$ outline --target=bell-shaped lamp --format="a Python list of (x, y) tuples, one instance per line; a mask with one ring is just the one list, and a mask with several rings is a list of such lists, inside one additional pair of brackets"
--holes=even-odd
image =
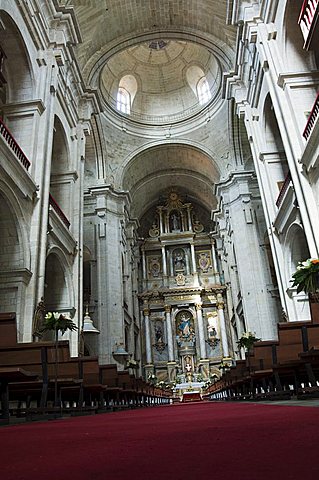
[(92, 333), (99, 334), (100, 332), (94, 325), (92, 320), (89, 315), (88, 309), (88, 305), (86, 308), (86, 310), (83, 323), (82, 331), (84, 334), (88, 333)]
[(125, 349), (123, 343), (117, 344), (116, 342), (115, 347), (113, 353), (114, 356), (118, 356), (124, 358), (128, 358), (129, 354), (128, 353)]

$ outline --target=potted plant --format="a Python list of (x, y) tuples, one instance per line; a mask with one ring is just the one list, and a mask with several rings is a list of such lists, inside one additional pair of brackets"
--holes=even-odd
[(244, 348), (246, 353), (246, 357), (248, 361), (248, 367), (249, 373), (251, 369), (250, 352), (255, 342), (260, 341), (260, 338), (256, 337), (255, 333), (249, 331), (243, 333), (237, 342), (237, 344), (239, 348)]
[(243, 333), (237, 342), (237, 344), (239, 348), (243, 348), (248, 352), (250, 351), (254, 343), (260, 340), (260, 338), (257, 338), (255, 334), (249, 331)]
[(313, 258), (298, 263), (296, 272), (293, 273), (291, 282), (293, 282), (291, 287), (297, 287), (297, 293), (303, 291), (310, 296), (318, 301), (319, 295), (319, 259)]
[(63, 335), (67, 330), (74, 331), (78, 328), (73, 321), (62, 314), (55, 312), (48, 312), (45, 316), (44, 322), (41, 331), (43, 333), (47, 331), (53, 331), (55, 336), (55, 385), (54, 402), (54, 406), (58, 406), (57, 403), (58, 403), (57, 398), (58, 398), (57, 391), (58, 367), (58, 338), (59, 330)]

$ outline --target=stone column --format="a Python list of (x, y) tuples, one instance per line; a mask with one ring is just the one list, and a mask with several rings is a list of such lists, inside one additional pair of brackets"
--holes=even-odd
[(212, 262), (213, 272), (215, 277), (215, 281), (216, 283), (220, 283), (220, 276), (218, 270), (218, 266), (216, 253), (215, 248), (215, 242), (216, 241), (212, 240), (211, 250), (212, 256)]
[(146, 354), (146, 363), (148, 364), (152, 364), (152, 356), (151, 337), (151, 333), (150, 324), (149, 313), (150, 315), (149, 308), (148, 310), (147, 308), (143, 310), (144, 318), (145, 330), (145, 334)]
[(142, 267), (143, 277), (143, 281), (146, 281), (147, 277), (146, 266), (146, 261), (145, 250), (143, 246), (142, 248)]
[(200, 353), (201, 359), (205, 359), (206, 357), (206, 350), (205, 337), (203, 320), (202, 311), (202, 305), (200, 304), (196, 304), (196, 308), (198, 327), (199, 339), (200, 349)]
[(163, 225), (163, 212), (162, 207), (158, 207), (157, 212), (158, 210), (159, 220), (159, 224), (160, 234), (161, 236), (164, 232)]
[(191, 204), (187, 204), (187, 210), (188, 226), (188, 230), (191, 231), (193, 230), (192, 226), (191, 215)]
[(193, 243), (190, 244), (191, 252), (192, 268), (192, 272), (194, 279), (194, 286), (198, 286), (198, 275), (196, 267), (196, 261), (195, 252), (195, 248)]
[(229, 351), (227, 338), (226, 327), (224, 312), (224, 302), (223, 298), (221, 294), (217, 294), (217, 303), (219, 322), (220, 320), (221, 337), (223, 353), (224, 358), (225, 357), (229, 357)]
[(171, 316), (170, 311), (171, 313), (171, 307), (168, 305), (165, 306), (166, 327), (167, 336), (168, 352), (168, 356), (169, 362), (175, 361), (174, 360), (174, 354), (173, 339), (171, 321)]
[(164, 284), (166, 284), (167, 280), (167, 268), (166, 253), (165, 246), (162, 246), (162, 256), (163, 274)]

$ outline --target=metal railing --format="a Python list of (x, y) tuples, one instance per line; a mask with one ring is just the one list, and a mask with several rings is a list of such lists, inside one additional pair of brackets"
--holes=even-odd
[(309, 41), (313, 32), (316, 23), (318, 18), (319, 10), (319, 0), (304, 0), (301, 10), (299, 18), (298, 23), (301, 29), (304, 39), (305, 43), (304, 48), (308, 47), (310, 42)]
[(49, 204), (53, 209), (62, 221), (66, 226), (68, 229), (70, 225), (70, 223), (68, 219), (65, 215), (60, 207), (56, 201), (50, 193), (49, 195)]
[(15, 154), (22, 164), (26, 169), (27, 171), (29, 168), (31, 163), (30, 162), (18, 144), (9, 130), (4, 123), (1, 117), (0, 118), (0, 134), (4, 139), (10, 148)]
[(276, 206), (279, 208), (283, 200), (285, 194), (288, 189), (290, 183), (292, 179), (291, 180), (291, 176), (290, 172), (288, 172), (280, 190), (279, 194), (276, 201)]
[(302, 135), (307, 141), (309, 137), (313, 128), (318, 117), (319, 111), (319, 91), (318, 93), (312, 109), (309, 116), (304, 130)]

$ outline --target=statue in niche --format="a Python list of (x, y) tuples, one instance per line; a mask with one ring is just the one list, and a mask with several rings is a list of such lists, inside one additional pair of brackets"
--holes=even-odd
[(178, 317), (178, 325), (177, 327), (179, 339), (184, 340), (192, 340), (192, 339), (194, 335), (194, 331), (192, 323), (192, 316), (190, 312), (182, 312)]
[(175, 271), (184, 271), (185, 269), (185, 254), (183, 250), (176, 250), (174, 254), (174, 261)]
[(170, 216), (170, 227), (171, 231), (180, 231), (181, 229), (181, 223), (180, 216), (175, 212), (173, 212)]
[(164, 341), (163, 331), (163, 327), (162, 322), (157, 322), (155, 325), (154, 331), (155, 335), (155, 344), (153, 345), (159, 353), (161, 353), (165, 350), (166, 344)]
[(208, 314), (207, 319), (208, 323), (207, 327), (207, 331), (208, 337), (207, 342), (212, 348), (216, 347), (220, 340), (217, 336), (217, 330), (218, 314), (215, 310), (214, 312)]
[(154, 278), (157, 278), (160, 274), (161, 267), (158, 258), (154, 257), (155, 258), (150, 259), (149, 264), (149, 271), (150, 275)]

